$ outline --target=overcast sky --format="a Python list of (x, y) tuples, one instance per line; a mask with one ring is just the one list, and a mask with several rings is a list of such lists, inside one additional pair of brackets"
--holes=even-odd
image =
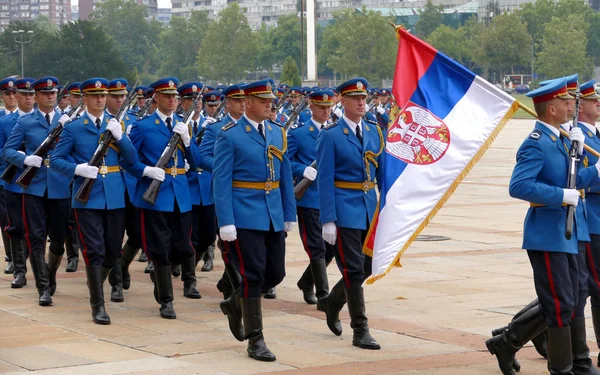
[(169, 0), (158, 0), (158, 7), (161, 8), (171, 8), (171, 1)]

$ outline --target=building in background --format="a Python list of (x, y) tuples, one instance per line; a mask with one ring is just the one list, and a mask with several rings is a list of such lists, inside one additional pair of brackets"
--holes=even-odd
[(170, 8), (157, 8), (157, 13), (155, 19), (160, 22), (166, 25), (168, 25), (170, 21), (172, 14), (172, 9)]
[(48, 18), (54, 25), (61, 26), (71, 21), (71, 0), (0, 0), (0, 29), (4, 29), (12, 21), (21, 20), (25, 21), (30, 20), (34, 20), (41, 16)]
[[(102, 0), (79, 0), (79, 19), (87, 20), (92, 12), (95, 8), (97, 4), (102, 2)], [(138, 4), (147, 6), (148, 16), (149, 19), (156, 17), (158, 5), (156, 0), (136, 0)]]

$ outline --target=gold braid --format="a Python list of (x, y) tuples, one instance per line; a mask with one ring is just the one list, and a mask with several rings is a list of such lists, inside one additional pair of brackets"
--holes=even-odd
[(271, 174), (271, 178), (274, 182), (275, 180), (274, 167), (273, 156), (277, 157), (281, 162), (284, 154), (287, 150), (287, 139), (284, 128), (280, 128), (282, 132), (283, 146), (281, 151), (275, 145), (269, 145), (267, 151), (269, 161), (269, 165)]
[(384, 148), (384, 139), (380, 128), (376, 125), (375, 127), (378, 133), (380, 142), (380, 146), (379, 151), (375, 153), (369, 150), (365, 152), (364, 157), (365, 166), (366, 166), (367, 179), (370, 183), (372, 181), (370, 173), (370, 161), (378, 169), (378, 164), (377, 159), (381, 154)]

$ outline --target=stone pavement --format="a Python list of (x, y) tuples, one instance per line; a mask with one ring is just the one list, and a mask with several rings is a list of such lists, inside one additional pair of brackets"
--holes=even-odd
[[(106, 303), (113, 323), (107, 327), (92, 323), (83, 265), (75, 274), (64, 273), (64, 261), (58, 276), (58, 287), (52, 307), (38, 307), (33, 277), (28, 275), (29, 285), (22, 289), (10, 289), (11, 275), (0, 275), (0, 373), (18, 373), (29, 371), (39, 374), (257, 374), (392, 374), (409, 375), (448, 374), (467, 375), (500, 374), (494, 357), (487, 352), (484, 343), (491, 329), (506, 324), (514, 313), (535, 297), (529, 263), (521, 245), (522, 223), (528, 205), (508, 197), (507, 187), (517, 148), (532, 128), (532, 120), (512, 120), (423, 234), (449, 236), (451, 240), (439, 242), (415, 242), (403, 257), (404, 268), (398, 269), (365, 290), (371, 334), (383, 345), (380, 351), (361, 350), (351, 345), (352, 336), (346, 307), (342, 313), (344, 332), (339, 338), (329, 332), (322, 313), (304, 303), (295, 284), (307, 263), (297, 230), (288, 237), (287, 277), (277, 289), (278, 299), (263, 302), (266, 343), (277, 356), (277, 363), (262, 363), (247, 358), (244, 343), (237, 342), (228, 331), (227, 322), (217, 305), (221, 299), (215, 285), (223, 270), (222, 262), (217, 260), (214, 272), (197, 272), (202, 300), (190, 300), (182, 297), (182, 282), (174, 279), (176, 320), (161, 320), (153, 297), (151, 280), (142, 271), (145, 265), (136, 261), (132, 265), (132, 285), (124, 303)], [(547, 374), (545, 363), (530, 345), (519, 353), (523, 375)], [(332, 265), (328, 270), (332, 286), (339, 278), (339, 271)], [(588, 320), (589, 347), (596, 353), (592, 325)]]

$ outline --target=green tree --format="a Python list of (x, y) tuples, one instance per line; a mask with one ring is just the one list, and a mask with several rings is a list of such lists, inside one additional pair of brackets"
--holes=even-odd
[(274, 58), (274, 62), (277, 63), (282, 64), (287, 57), (291, 56), (299, 66), (301, 58), (301, 34), (300, 19), (295, 13), (293, 14), (285, 15), (278, 18), (278, 25), (270, 30), (270, 45)]
[(461, 28), (455, 29), (445, 25), (442, 25), (434, 30), (426, 39), (426, 41), (439, 50), (463, 65), (467, 65), (471, 58), (471, 55), (468, 46), (465, 34), (465, 29)]
[(5, 72), (1, 76), (16, 75), (20, 75), (21, 71), (21, 45), (15, 42), (15, 35), (11, 32), (20, 30), (33, 31), (33, 34), (26, 34), (23, 38), (26, 42), (31, 36), (31, 42), (24, 45), (24, 70), (26, 75), (35, 77), (39, 75), (40, 71), (43, 71), (42, 75), (47, 75), (52, 72), (46, 67), (51, 58), (50, 56), (44, 57), (44, 53), (54, 54), (49, 47), (58, 42), (57, 35), (57, 28), (53, 25), (44, 16), (35, 21), (16, 21), (9, 24), (0, 35), (0, 56), (3, 62), (0, 71)]
[[(257, 50), (256, 63), (258, 68), (266, 70), (272, 73), (273, 66), (276, 62), (275, 49), (271, 45), (271, 33), (264, 22), (256, 32), (257, 44)], [(271, 76), (273, 74), (268, 74)]]
[(206, 30), (210, 26), (211, 22), (206, 11), (192, 11), (190, 18), (185, 18), (176, 16), (171, 18), (169, 26), (161, 34), (159, 39), (160, 53), (160, 68), (159, 70), (162, 75), (175, 75), (180, 79), (190, 81), (198, 78), (198, 69), (196, 63), (199, 49), (206, 34)]
[(283, 65), (282, 74), (281, 72), (280, 82), (287, 84), (291, 86), (301, 86), (301, 79), (299, 74), (299, 70), (298, 66), (295, 61), (290, 55), (285, 60)]
[(255, 61), (257, 51), (255, 37), (242, 10), (236, 2), (232, 2), (225, 9), (220, 12), (216, 22), (211, 23), (206, 31), (206, 35), (202, 42), (197, 58), (197, 65), (201, 76), (231, 83), (244, 79), (246, 72), (255, 69)]
[(428, 0), (425, 6), (419, 13), (419, 18), (415, 25), (416, 35), (421, 38), (425, 38), (428, 36), (443, 23), (443, 6), (435, 6), (431, 0)]
[(586, 53), (587, 36), (589, 25), (573, 15), (564, 20), (555, 17), (548, 24), (545, 29), (545, 33), (541, 45), (541, 49), (535, 62), (536, 70), (540, 75), (550, 78), (563, 76), (575, 73), (579, 73), (581, 81), (587, 80), (593, 76), (593, 66), (592, 61)]
[[(321, 61), (326, 57), (326, 62), (328, 67), (346, 77), (359, 76), (365, 77), (376, 85), (382, 78), (393, 78), (397, 47), (397, 40), (393, 31), (387, 23), (388, 19), (381, 15), (381, 13), (363, 8), (361, 12), (348, 9), (334, 14), (334, 23), (325, 31), (321, 48), (319, 52)], [(355, 37), (360, 34), (360, 38)]]

